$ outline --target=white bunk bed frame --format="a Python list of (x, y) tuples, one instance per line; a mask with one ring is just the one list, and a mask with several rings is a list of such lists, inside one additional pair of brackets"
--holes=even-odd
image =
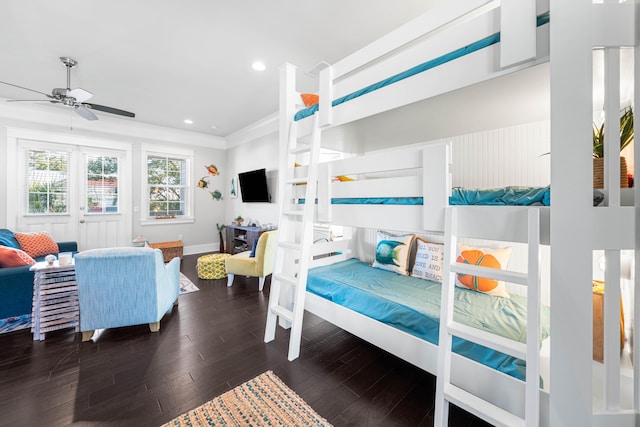
[[(640, 424), (640, 352), (634, 352), (632, 408), (621, 408), (620, 359), (616, 342), (619, 338), (620, 286), (608, 286), (605, 293), (605, 341), (604, 384), (594, 384), (592, 353), (592, 268), (592, 250), (604, 248), (607, 260), (606, 283), (620, 283), (620, 250), (635, 249), (635, 277), (640, 276), (640, 233), (634, 231), (640, 214), (640, 204), (620, 207), (620, 192), (617, 186), (619, 169), (615, 122), (607, 122), (606, 207), (592, 207), (592, 170), (590, 144), (579, 141), (591, 141), (592, 93), (592, 57), (593, 48), (605, 47), (606, 87), (605, 115), (615, 117), (620, 109), (619, 90), (619, 48), (637, 46), (638, 5), (627, 3), (592, 4), (583, 0), (537, 1), (497, 1), (475, 0), (464, 2), (447, 2), (341, 61), (321, 70), (319, 82), (319, 122), (324, 128), (337, 126), (547, 61), (551, 61), (551, 144), (552, 208), (541, 208), (541, 244), (551, 244), (551, 321), (552, 339), (550, 363), (551, 392), (540, 394), (540, 425), (608, 425), (631, 426)], [(425, 154), (436, 148), (424, 147), (408, 156), (415, 166), (439, 169), (444, 181), (436, 184), (426, 178), (402, 177), (393, 195), (401, 195), (398, 188), (419, 189), (425, 196), (425, 207), (331, 206), (327, 201), (349, 188), (361, 187), (357, 196), (367, 196), (367, 180), (329, 185), (328, 177), (344, 174), (365, 173), (368, 166), (378, 163), (371, 158), (332, 163), (318, 176), (326, 178), (318, 183), (318, 220), (352, 226), (420, 231), (442, 231), (449, 186), (448, 161)], [(307, 292), (305, 309), (384, 349), (434, 374), (437, 367), (437, 347)], [(451, 381), (463, 383), (482, 396), (489, 389), (497, 403), (516, 413), (524, 413), (523, 382), (454, 354)], [(458, 207), (460, 225), (470, 224), (462, 235), (517, 242), (526, 241), (527, 228), (523, 213), (531, 208), (513, 207)], [(332, 108), (331, 100), (411, 67), (422, 58), (432, 58), (500, 30), (500, 43)], [(295, 67), (286, 63), (281, 73), (280, 118), (280, 174), (289, 167), (286, 156), (288, 133), (300, 98), (295, 88)], [(314, 264), (328, 263), (349, 257), (350, 243), (346, 241), (315, 244), (310, 251), (316, 255), (342, 251), (336, 256), (317, 259)], [(550, 10), (552, 24), (536, 28), (532, 23), (536, 15)], [(468, 218), (494, 219), (479, 232)], [(310, 119), (298, 122), (299, 135), (311, 131)], [(601, 386), (604, 390), (602, 402), (592, 397)], [(634, 49), (635, 64), (640, 64), (640, 49)], [(640, 331), (640, 316), (635, 316), (634, 329)], [(635, 66), (635, 81), (640, 81), (640, 66)], [(400, 168), (409, 168), (406, 157), (400, 161)], [(279, 194), (283, 194), (284, 179), (279, 179)], [(640, 150), (635, 150), (635, 163), (640, 162)], [(635, 293), (640, 296), (640, 285), (635, 280)], [(640, 200), (640, 189), (636, 185), (635, 200)], [(395, 161), (385, 154), (383, 164)], [(635, 101), (640, 100), (640, 91), (635, 91)], [(640, 298), (633, 301), (636, 313)]]

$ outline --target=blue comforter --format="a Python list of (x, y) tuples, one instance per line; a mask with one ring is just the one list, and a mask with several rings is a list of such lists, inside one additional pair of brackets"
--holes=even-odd
[[(319, 296), (437, 345), (439, 337), (439, 325), (441, 284), (374, 268), (358, 259), (350, 259), (345, 261), (308, 270), (307, 290)], [(510, 298), (493, 297), (470, 290), (455, 288), (455, 298), (454, 321), (522, 342), (526, 342), (526, 299), (515, 295)], [(470, 342), (454, 337), (453, 350), (457, 353), (522, 380), (525, 378), (525, 362), (521, 360)], [(541, 340), (549, 336), (549, 307), (542, 308)]]

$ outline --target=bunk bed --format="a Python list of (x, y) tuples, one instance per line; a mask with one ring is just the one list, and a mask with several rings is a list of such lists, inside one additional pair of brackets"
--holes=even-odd
[[(437, 373), (440, 284), (373, 268), (355, 257), (362, 242), (353, 236), (339, 240), (315, 243), (311, 248), (313, 260), (310, 265), (304, 309), (433, 374)], [(415, 233), (419, 236), (437, 235), (442, 242), (445, 225), (445, 212), (450, 207), (451, 181), (450, 165), (451, 145), (438, 143), (400, 148), (319, 164), (319, 176), (315, 222), (365, 229), (388, 230), (395, 234)], [(453, 381), (476, 394), (486, 396), (487, 400), (518, 414), (524, 414), (524, 364), (522, 360), (463, 341), (454, 339)], [(549, 244), (549, 207), (538, 202), (549, 190), (545, 188), (536, 188), (529, 191), (539, 195), (530, 199), (531, 205), (490, 205), (456, 206), (459, 218), (459, 234), (474, 239), (527, 243), (529, 235), (527, 220), (528, 210), (535, 209), (541, 218), (540, 243)], [(514, 294), (508, 299), (457, 289), (456, 315), (467, 314), (466, 323), (495, 332), (507, 316), (515, 334), (523, 341), (526, 336), (526, 299)], [(472, 320), (477, 297), (477, 303), (500, 308), (494, 311), (495, 316), (477, 313), (482, 322)], [(548, 307), (542, 307), (541, 340), (545, 340), (544, 349), (548, 352)], [(540, 385), (549, 384), (548, 372), (541, 372)], [(296, 197), (304, 197), (304, 184), (295, 188)], [(296, 177), (306, 175), (305, 166), (295, 168)], [(548, 398), (547, 389), (540, 394), (545, 406)], [(375, 251), (375, 243), (369, 246), (364, 251)], [(405, 293), (397, 291), (402, 288), (407, 289)]]
[[(444, 5), (320, 72), (318, 105), (299, 110), (300, 98), (295, 86), (295, 67), (287, 64), (281, 69), (280, 122), (280, 172), (294, 168), (287, 151), (291, 141), (305, 135), (316, 135), (320, 128), (335, 127), (549, 61), (550, 18), (548, 2), (477, 1)], [(544, 206), (451, 206), (450, 148), (446, 143), (397, 149), (317, 165), (317, 189), (313, 221), (344, 226), (421, 233), (445, 234), (447, 214), (456, 217), (457, 235), (473, 238), (530, 244), (533, 232), (535, 244), (551, 245), (551, 207)], [(435, 375), (443, 356), (434, 342), (373, 318), (363, 310), (346, 307), (331, 300), (332, 296), (323, 293), (331, 284), (317, 284), (341, 269), (360, 269), (353, 259), (356, 243), (352, 238), (309, 245), (311, 267), (303, 276), (310, 285), (303, 298), (304, 309)], [(554, 420), (549, 408), (552, 404), (547, 390), (540, 390), (534, 398), (524, 397), (527, 383), (538, 382), (537, 370), (534, 378), (508, 374), (454, 353), (451, 357), (451, 382), (523, 418), (532, 398), (540, 408), (533, 425), (546, 425)], [(608, 228), (605, 232), (596, 230), (588, 248), (636, 248), (633, 236)], [(619, 365), (610, 357), (606, 364), (609, 410), (619, 416), (614, 389), (621, 383), (612, 377)], [(594, 214), (594, 218), (616, 218), (623, 224), (634, 224), (633, 209), (612, 209), (608, 207)], [(616, 293), (609, 300), (609, 319), (616, 320), (619, 315)], [(607, 205), (615, 208), (619, 196), (608, 186)], [(300, 178), (296, 183), (298, 194), (293, 197), (300, 202), (305, 182)], [(615, 419), (629, 423), (637, 412), (630, 411)], [(303, 177), (315, 166), (295, 168), (294, 174)], [(539, 220), (539, 227), (532, 232), (531, 211)], [(281, 175), (278, 194), (285, 195), (285, 179)], [(591, 425), (591, 395), (581, 415), (588, 412)], [(551, 378), (549, 372), (541, 374), (541, 384), (547, 385)], [(616, 177), (615, 161), (607, 163), (610, 175)], [(568, 190), (561, 179), (558, 193), (565, 196)], [(555, 419), (568, 419), (567, 413), (560, 409)], [(611, 14), (621, 20), (628, 8)], [(445, 253), (455, 251), (445, 237)], [(415, 66), (416, 58), (426, 60)], [(605, 424), (607, 417), (595, 418)], [(562, 200), (561, 208), (566, 209), (568, 204)], [(633, 21), (624, 17), (625, 26)], [(267, 331), (265, 341), (273, 339)], [(565, 209), (561, 219), (568, 219)]]

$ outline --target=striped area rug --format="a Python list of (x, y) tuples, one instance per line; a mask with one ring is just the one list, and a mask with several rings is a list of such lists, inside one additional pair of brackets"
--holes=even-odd
[(180, 294), (190, 293), (191, 292), (197, 291), (200, 289), (192, 283), (183, 273), (180, 273)]
[(195, 409), (183, 414), (161, 427), (232, 426), (332, 426), (325, 419), (321, 417), (271, 371), (267, 371), (206, 403)]

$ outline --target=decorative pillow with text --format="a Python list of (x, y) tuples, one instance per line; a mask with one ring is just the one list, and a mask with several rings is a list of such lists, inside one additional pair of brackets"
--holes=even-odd
[(416, 254), (411, 276), (442, 283), (442, 273), (444, 249), (444, 245), (434, 243), (430, 243), (420, 238), (416, 238), (417, 246)]

